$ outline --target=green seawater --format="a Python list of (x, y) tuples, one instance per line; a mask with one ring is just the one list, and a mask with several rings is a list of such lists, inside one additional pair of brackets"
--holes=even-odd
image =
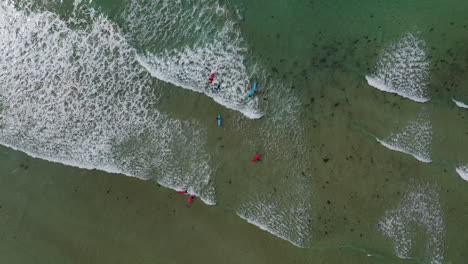
[[(468, 183), (456, 173), (455, 168), (468, 163), (466, 110), (455, 105), (452, 99), (468, 102), (467, 78), (468, 2), (464, 1), (265, 1), (173, 1), (174, 5), (165, 5), (168, 1), (137, 1), (144, 9), (136, 14), (141, 18), (161, 13), (167, 15), (156, 24), (132, 24), (126, 19), (131, 1), (37, 1), (31, 8), (35, 12), (52, 12), (63, 19), (83, 15), (85, 22), (76, 27), (86, 27), (86, 16), (78, 12), (75, 5), (97, 12), (119, 29), (138, 54), (155, 53), (212, 43), (226, 21), (234, 21), (234, 32), (242, 36), (243, 56), (247, 74), (252, 81), (259, 80), (259, 91), (256, 95), (264, 115), (259, 119), (249, 119), (238, 111), (223, 106), (207, 96), (153, 76), (150, 90), (159, 100), (148, 109), (156, 109), (172, 120), (195, 122), (201, 131), (201, 150), (194, 154), (209, 153), (210, 181), (215, 187), (216, 206), (207, 206), (199, 200), (187, 207), (185, 196), (159, 185), (165, 168), (152, 168), (147, 175), (133, 175), (147, 180), (95, 170), (81, 169), (30, 157), (6, 147), (1, 148), (0, 184), (1, 260), (6, 263), (237, 263), (464, 263), (468, 257), (466, 250), (468, 236), (462, 230), (468, 223)], [(375, 66), (384, 50), (408, 33), (424, 41), (429, 64), (428, 91), (431, 101), (420, 103), (376, 89), (368, 84), (365, 77), (375, 71)], [(419, 118), (423, 112), (423, 121), (431, 124), (430, 151), (431, 163), (420, 162), (411, 155), (388, 149), (375, 140), (391, 137)], [(196, 171), (189, 147), (181, 144), (172, 148), (174, 160), (165, 160), (182, 168), (176, 172)], [(137, 147), (153, 144), (150, 129), (143, 137), (131, 137), (117, 148), (122, 160)], [(197, 11), (206, 5), (218, 5), (224, 9), (219, 15), (199, 16)], [(238, 216), (258, 221), (276, 234), (262, 230)], [(265, 154), (261, 162), (253, 163), (249, 160), (258, 153)], [(217, 113), (224, 115), (223, 127), (216, 127)], [(167, 16), (175, 11), (192, 15), (181, 18)], [(381, 228), (386, 219), (390, 223), (387, 235)], [(410, 140), (417, 142), (425, 140), (417, 134)], [(179, 33), (164, 35), (166, 28)], [(142, 165), (149, 160), (129, 160)], [(26, 1), (18, 1), (19, 11)], [(194, 140), (199, 134), (188, 134)]]

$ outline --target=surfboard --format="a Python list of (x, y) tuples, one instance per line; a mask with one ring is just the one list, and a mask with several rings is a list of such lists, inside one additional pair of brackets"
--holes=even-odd
[(247, 99), (248, 98), (256, 92), (253, 90), (249, 91), (248, 94), (244, 97)]
[(253, 89), (250, 91), (248, 93), (245, 97), (246, 99), (253, 95), (256, 91), (257, 89), (257, 82), (254, 82), (253, 85)]
[(259, 160), (262, 156), (262, 154), (259, 154), (252, 159), (253, 162)]
[(214, 73), (212, 74), (211, 75), (211, 76), (209, 80), (209, 83), (212, 84), (214, 80), (215, 76), (215, 73)]
[(218, 126), (222, 126), (222, 116), (219, 114), (217, 118), (217, 120)]

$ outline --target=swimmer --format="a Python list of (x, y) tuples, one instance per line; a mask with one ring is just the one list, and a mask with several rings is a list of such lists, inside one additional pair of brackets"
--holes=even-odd
[(222, 126), (222, 116), (220, 113), (217, 117), (217, 120), (218, 126)]
[(252, 160), (252, 162), (259, 161), (260, 161), (260, 157), (261, 158), (263, 154), (259, 154), (255, 156)]
[(209, 83), (212, 84), (214, 80), (215, 76), (215, 73), (212, 73), (209, 79)]
[(218, 86), (213, 88), (213, 90), (216, 94), (217, 93), (221, 90), (220, 89), (221, 84), (218, 84)]
[(188, 201), (189, 204), (193, 203), (193, 202), (196, 197), (196, 195), (191, 195), (189, 199), (188, 200)]

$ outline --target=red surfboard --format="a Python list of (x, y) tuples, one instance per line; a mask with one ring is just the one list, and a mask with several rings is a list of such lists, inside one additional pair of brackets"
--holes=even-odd
[(209, 80), (209, 83), (212, 84), (214, 80), (215, 76), (215, 73), (214, 73), (212, 74), (211, 75), (211, 76)]
[(196, 197), (195, 195), (191, 195), (189, 199), (188, 198), (188, 202), (189, 204), (193, 203), (193, 202)]
[(262, 154), (259, 154), (252, 159), (253, 162), (259, 160), (262, 156)]

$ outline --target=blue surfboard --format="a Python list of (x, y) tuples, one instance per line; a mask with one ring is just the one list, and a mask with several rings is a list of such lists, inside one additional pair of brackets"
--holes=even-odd
[(222, 126), (222, 117), (220, 113), (217, 118), (217, 120), (218, 126)]
[(244, 97), (247, 98), (248, 98), (256, 92), (253, 90), (249, 91), (248, 94)]
[(248, 93), (245, 97), (246, 99), (253, 95), (256, 91), (257, 89), (257, 82), (254, 82), (253, 85), (253, 89), (250, 91)]

